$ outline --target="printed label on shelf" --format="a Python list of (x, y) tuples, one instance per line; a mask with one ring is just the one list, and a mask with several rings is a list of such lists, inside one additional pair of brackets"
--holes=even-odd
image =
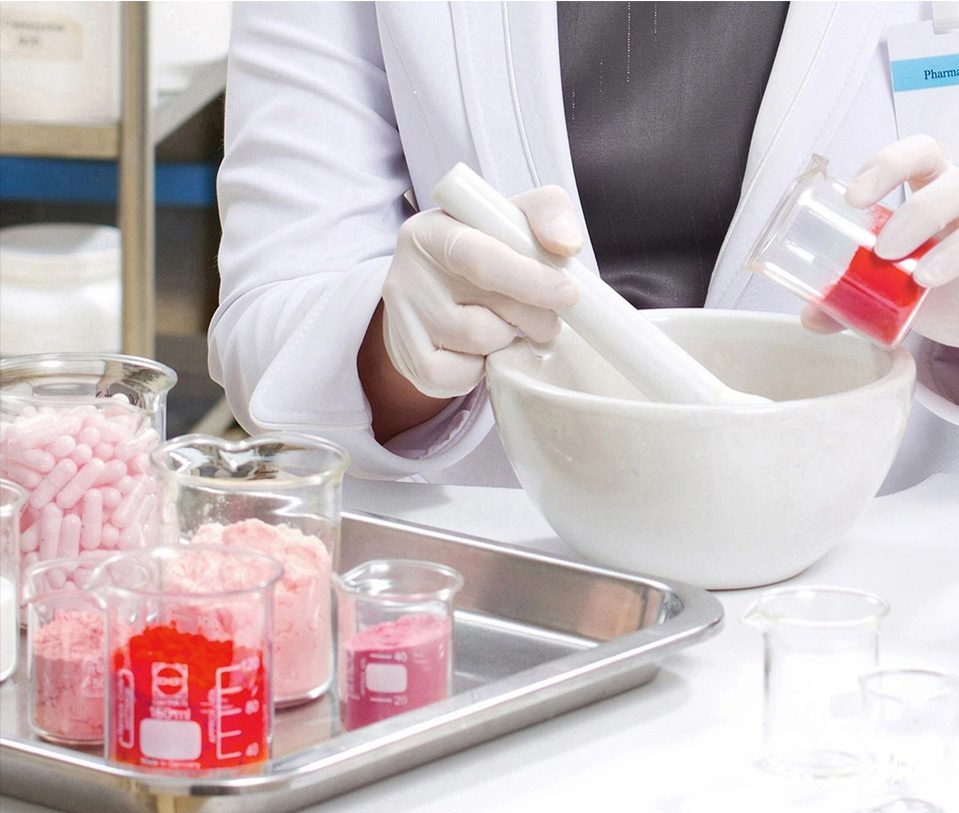
[(0, 57), (29, 58), (60, 61), (80, 61), (83, 57), (83, 29), (76, 20), (65, 16), (5, 10), (0, 13)]

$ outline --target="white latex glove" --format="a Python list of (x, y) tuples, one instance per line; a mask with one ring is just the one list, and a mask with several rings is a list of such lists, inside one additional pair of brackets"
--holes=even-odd
[[(892, 260), (908, 256), (934, 235), (940, 235), (941, 243), (921, 258), (913, 275), (919, 284), (932, 289), (926, 297), (912, 329), (940, 343), (959, 346), (959, 168), (951, 163), (936, 140), (928, 136), (918, 135), (901, 140), (881, 150), (866, 162), (847, 187), (846, 200), (852, 206), (863, 208), (873, 205), (902, 183), (908, 182), (913, 194), (892, 216), (879, 233), (874, 251), (882, 258)], [(823, 333), (841, 329), (839, 324), (812, 306), (807, 306), (802, 315), (806, 327)]]
[[(510, 344), (519, 332), (534, 342), (549, 342), (560, 330), (556, 311), (571, 307), (579, 297), (576, 288), (560, 271), (521, 255), (496, 240), (434, 209), (414, 215), (400, 229), (396, 250), (383, 290), (385, 346), (393, 366), (421, 392), (434, 398), (447, 398), (466, 394), (476, 387), (483, 377), (485, 356)], [(547, 185), (511, 199), (526, 214), (534, 234), (546, 250), (562, 256), (573, 256), (581, 248), (581, 237), (570, 199), (561, 188)]]

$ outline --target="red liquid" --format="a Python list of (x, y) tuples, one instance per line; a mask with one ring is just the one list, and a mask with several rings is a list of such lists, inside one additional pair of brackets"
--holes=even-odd
[(151, 768), (189, 770), (234, 767), (262, 762), (269, 757), (269, 708), (262, 651), (234, 647), (233, 641), (213, 641), (201, 635), (180, 632), (175, 625), (150, 627), (113, 653), (110, 678), (114, 686), (109, 737), (110, 755), (115, 761)]
[(353, 636), (345, 645), (343, 653), (346, 674), (340, 700), (341, 721), (344, 729), (351, 730), (448, 697), (450, 663), (451, 623), (445, 618), (423, 614), (408, 616), (365, 629)]
[[(926, 290), (915, 282), (911, 275), (900, 267), (902, 260), (891, 261), (880, 258), (868, 248), (860, 247), (855, 253), (846, 271), (832, 287), (826, 290), (817, 306), (844, 324), (886, 345), (894, 344), (898, 340)], [(877, 234), (891, 215), (891, 210), (876, 205), (871, 211), (874, 216), (872, 232)], [(930, 240), (905, 259), (918, 260), (935, 245), (935, 240)]]

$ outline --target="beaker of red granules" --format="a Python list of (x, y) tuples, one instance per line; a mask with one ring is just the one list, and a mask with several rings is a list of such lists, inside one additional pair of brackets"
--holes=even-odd
[(346, 730), (352, 730), (449, 697), (452, 681), (453, 598), (463, 585), (462, 576), (453, 569), (437, 563), (414, 560), (371, 560), (334, 579), (337, 602), (337, 677), (341, 725)]
[(274, 559), (256, 551), (207, 545), (175, 545), (130, 551), (109, 557), (96, 571), (92, 587), (106, 610), (106, 757), (113, 762), (148, 769), (193, 773), (224, 769), (243, 770), (269, 759), (273, 724), (272, 679), (273, 592), (283, 568)]
[(874, 251), (878, 234), (893, 212), (879, 203), (863, 210), (854, 208), (845, 201), (846, 185), (828, 174), (828, 160), (815, 154), (808, 167), (792, 184), (783, 196), (747, 258), (746, 269), (760, 273), (811, 303), (837, 321), (882, 346), (896, 346), (909, 330), (928, 291), (914, 280), (912, 275), (921, 257), (937, 243), (933, 238), (907, 257), (894, 260), (881, 259)]

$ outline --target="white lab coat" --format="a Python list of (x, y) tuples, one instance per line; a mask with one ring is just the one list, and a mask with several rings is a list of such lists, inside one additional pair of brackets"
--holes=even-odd
[[(555, 3), (548, 2), (358, 3), (237, 3), (227, 85), (225, 155), (218, 182), (224, 234), (220, 253), (221, 303), (210, 328), (210, 373), (225, 387), (233, 412), (248, 431), (282, 428), (316, 432), (345, 445), (352, 452), (354, 476), (484, 484), (516, 484), (499, 443), (484, 387), (384, 449), (372, 438), (369, 407), (356, 374), (356, 353), (380, 294), (404, 211), (401, 197), (411, 187), (422, 209), (430, 206), (433, 185), (457, 161), (467, 162), (507, 196), (549, 182), (563, 187), (578, 201), (566, 130), (561, 85)], [(928, 3), (792, 3), (755, 127), (740, 201), (712, 277), (705, 307), (798, 312), (800, 301), (761, 278), (742, 271), (743, 258), (783, 190), (815, 151), (829, 157), (836, 175), (849, 177), (868, 156), (897, 138), (884, 41), (886, 25), (929, 17)], [(918, 404), (887, 489), (911, 485), (934, 471), (959, 469), (959, 431)], [(595, 260), (588, 242), (580, 256), (595, 269)]]

